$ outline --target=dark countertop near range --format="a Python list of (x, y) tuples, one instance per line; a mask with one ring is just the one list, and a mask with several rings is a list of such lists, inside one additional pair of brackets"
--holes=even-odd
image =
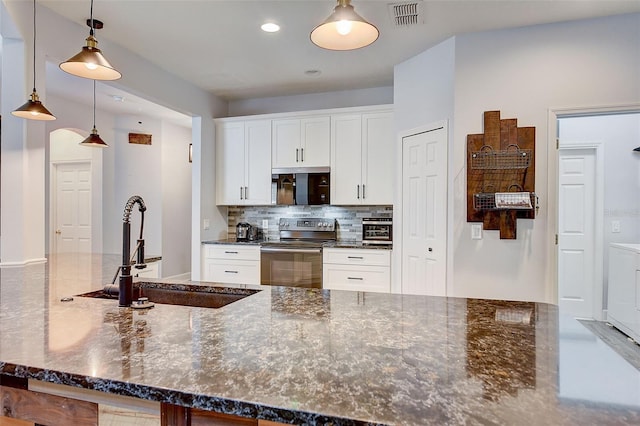
[[(389, 245), (383, 245), (363, 244), (362, 241), (350, 240), (341, 240), (323, 243), (323, 248), (344, 248), (367, 249), (374, 249), (389, 250), (393, 247)], [(266, 243), (273, 243), (278, 241), (276, 240), (267, 240), (245, 241), (237, 241), (234, 239), (223, 239), (221, 240), (212, 240), (202, 241), (202, 244), (229, 244), (252, 245), (262, 245)]]
[(396, 425), (521, 424), (640, 424), (639, 372), (576, 321), (562, 317), (555, 306), (546, 304), (256, 286), (263, 291), (219, 309), (196, 308), (158, 304), (152, 310), (140, 311), (117, 307), (117, 301), (75, 297), (72, 302), (61, 302), (62, 297), (99, 289), (118, 265), (118, 257), (80, 255), (50, 259), (49, 264), (1, 269), (0, 283), (0, 372), (27, 378), (293, 424), (387, 424)]

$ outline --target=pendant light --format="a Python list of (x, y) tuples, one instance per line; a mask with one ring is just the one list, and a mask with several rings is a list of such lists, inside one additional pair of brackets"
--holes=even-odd
[(90, 27), (90, 34), (86, 41), (86, 46), (83, 46), (82, 51), (66, 61), (60, 64), (60, 68), (66, 72), (76, 76), (97, 80), (116, 80), (122, 77), (121, 73), (111, 66), (111, 65), (102, 54), (101, 50), (97, 46), (98, 42), (94, 35), (95, 26), (93, 16), (93, 0), (91, 0), (90, 17), (88, 23)]
[(338, 5), (334, 9), (333, 13), (321, 24), (316, 27), (310, 34), (311, 41), (319, 47), (330, 50), (352, 50), (361, 48), (369, 45), (376, 41), (379, 35), (378, 29), (355, 12), (350, 0), (337, 0)]
[(15, 116), (26, 119), (48, 121), (54, 120), (57, 118), (40, 102), (35, 86), (36, 77), (35, 73), (36, 67), (35, 63), (36, 41), (36, 1), (34, 0), (33, 3), (33, 90), (29, 100), (19, 108), (11, 112)]
[(93, 128), (91, 133), (86, 139), (79, 143), (79, 145), (85, 146), (106, 148), (106, 147), (110, 146), (102, 140), (99, 135), (97, 131), (95, 122), (96, 122), (95, 118), (96, 112), (95, 114), (96, 108), (96, 82), (94, 79), (93, 84)]

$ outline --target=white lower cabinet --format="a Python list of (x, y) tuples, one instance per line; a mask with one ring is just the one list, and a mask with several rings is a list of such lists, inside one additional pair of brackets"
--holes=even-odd
[(151, 262), (146, 264), (146, 268), (142, 269), (136, 269), (135, 267), (131, 266), (131, 274), (133, 277), (148, 278), (158, 279), (162, 277), (161, 272), (161, 260), (157, 260), (159, 261)]
[(607, 320), (616, 327), (636, 341), (640, 343), (640, 244), (631, 244), (611, 243), (609, 250), (608, 287), (608, 303)]
[(203, 268), (201, 277), (202, 281), (208, 281), (225, 283), (260, 285), (260, 246), (256, 246), (225, 244), (203, 244), (202, 250), (203, 254)]
[(390, 283), (390, 267), (391, 251), (384, 249), (358, 249), (324, 248), (323, 253), (323, 288), (330, 289), (389, 293), (391, 288)]

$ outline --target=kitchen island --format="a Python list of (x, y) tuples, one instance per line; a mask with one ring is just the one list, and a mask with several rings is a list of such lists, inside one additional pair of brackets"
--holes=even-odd
[[(218, 309), (158, 304), (148, 311), (117, 307), (117, 301), (74, 296), (100, 288), (111, 279), (118, 260), (108, 256), (70, 257), (50, 260), (49, 264), (0, 269), (0, 366), (3, 386), (14, 378), (41, 381), (161, 402), (164, 407), (183, 407), (292, 424), (368, 424), (401, 425), (484, 424), (640, 424), (640, 398), (620, 389), (622, 400), (579, 393), (585, 386), (606, 387), (602, 382), (588, 384), (589, 371), (563, 377), (563, 370), (592, 357), (584, 348), (572, 356), (562, 351), (563, 339), (586, 336), (600, 346), (599, 340), (573, 320), (563, 319), (554, 305), (533, 303), (254, 286), (232, 286), (262, 291)], [(630, 380), (640, 387), (640, 374), (616, 354), (606, 353), (607, 380), (616, 385)], [(163, 418), (163, 424), (172, 424), (172, 419)], [(73, 301), (61, 301), (71, 295)]]

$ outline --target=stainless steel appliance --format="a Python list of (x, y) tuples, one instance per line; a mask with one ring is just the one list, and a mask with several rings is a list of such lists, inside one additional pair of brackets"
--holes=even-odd
[(393, 227), (392, 218), (362, 218), (362, 235), (363, 244), (378, 245), (392, 245)]
[(315, 288), (322, 288), (322, 246), (326, 241), (336, 241), (336, 219), (312, 218), (280, 218), (279, 223), (280, 240), (264, 243), (261, 247), (261, 284)]
[(330, 177), (329, 168), (318, 167), (318, 168), (291, 169), (285, 168), (272, 170), (272, 204), (283, 205), (321, 205), (330, 203)]

